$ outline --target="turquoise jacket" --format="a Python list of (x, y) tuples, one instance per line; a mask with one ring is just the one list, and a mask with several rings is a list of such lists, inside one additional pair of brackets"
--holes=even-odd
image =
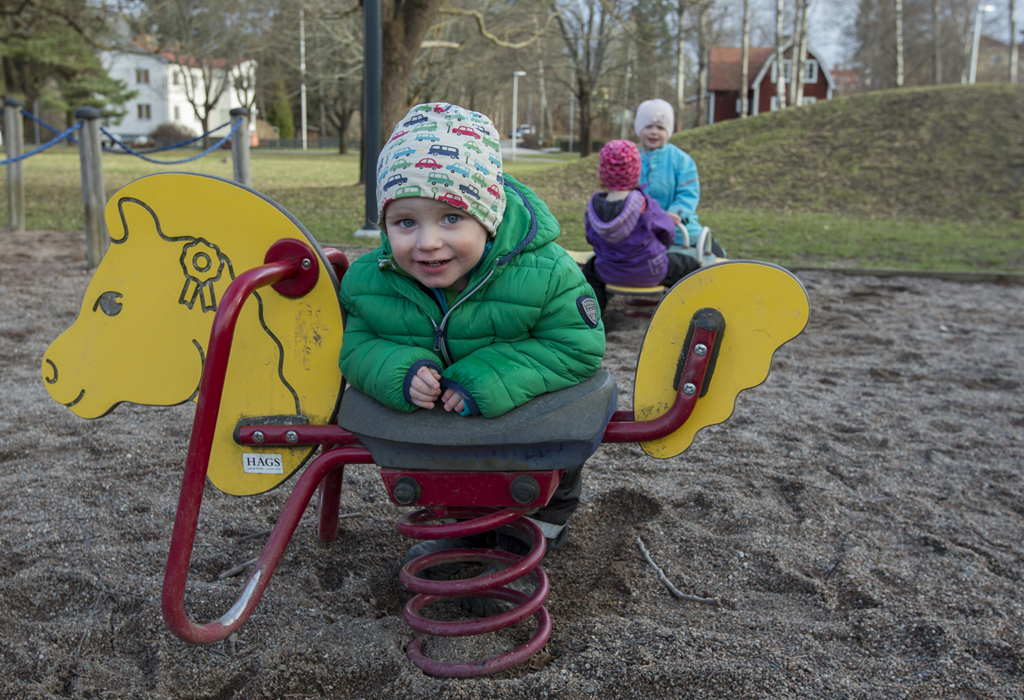
[[(665, 211), (679, 215), (689, 233), (691, 245), (696, 245), (701, 228), (696, 211), (700, 198), (700, 184), (696, 165), (692, 157), (669, 142), (658, 150), (641, 152), (642, 166), (640, 185), (648, 184), (645, 192), (659, 203)], [(681, 231), (677, 227), (676, 244), (683, 244)]]
[(381, 246), (355, 261), (342, 279), (340, 298), (347, 314), (339, 365), (346, 380), (357, 389), (398, 410), (414, 411), (408, 392), (412, 375), (420, 366), (432, 366), (442, 374), (442, 387), (450, 387), (462, 394), (470, 411), (494, 418), (540, 395), (576, 385), (593, 375), (600, 366), (605, 349), (604, 331), (592, 290), (574, 260), (555, 242), (560, 226), (545, 204), (529, 189), (505, 175), (506, 210), (493, 243), (471, 275), (466, 289), (448, 305), (444, 294), (434, 295), (398, 268), (385, 235)]

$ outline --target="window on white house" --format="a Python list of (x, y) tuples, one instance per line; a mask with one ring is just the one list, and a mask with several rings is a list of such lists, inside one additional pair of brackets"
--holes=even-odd
[(778, 96), (774, 96), (771, 98), (770, 111), (777, 111), (779, 108), (779, 100)]
[(139, 84), (147, 84), (150, 82), (149, 69), (136, 69), (136, 82)]
[(137, 115), (139, 119), (144, 119), (146, 120), (151, 119), (151, 104), (137, 104)]
[(180, 106), (175, 106), (174, 109), (174, 119), (176, 122), (180, 122), (181, 117), (180, 116)]
[(181, 84), (180, 83), (181, 76), (179, 72), (175, 71), (172, 76), (172, 84), (176, 86)]
[(807, 59), (804, 79), (806, 83), (816, 83), (818, 79), (818, 62), (813, 59)]

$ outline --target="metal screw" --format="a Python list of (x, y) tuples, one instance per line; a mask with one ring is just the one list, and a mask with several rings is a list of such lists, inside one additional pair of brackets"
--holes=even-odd
[(510, 491), (512, 498), (518, 503), (523, 505), (534, 502), (540, 495), (540, 488), (538, 482), (532, 477), (528, 475), (520, 475), (514, 479), (510, 487)]
[(253, 442), (258, 444), (263, 443), (265, 439), (265, 434), (261, 431), (255, 431), (252, 436)]
[(287, 442), (292, 443), (296, 443), (298, 439), (298, 435), (296, 431), (290, 430), (285, 434), (285, 438)]
[(398, 479), (394, 485), (392, 494), (396, 502), (401, 505), (412, 505), (418, 500), (421, 494), (421, 487), (415, 480), (410, 477), (403, 476)]
[(303, 258), (301, 262), (301, 265), (303, 269), (309, 269), (312, 265), (312, 264), (311, 260), (307, 258)]
[(694, 348), (694, 354), (701, 357), (705, 356), (707, 353), (707, 347), (702, 344), (697, 344)]
[(695, 393), (696, 389), (695, 385), (692, 383), (686, 383), (683, 387), (683, 393), (686, 395), (692, 395)]

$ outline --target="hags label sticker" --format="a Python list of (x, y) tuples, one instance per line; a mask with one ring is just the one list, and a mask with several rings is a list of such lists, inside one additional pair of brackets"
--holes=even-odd
[(283, 456), (280, 454), (265, 454), (243, 453), (243, 472), (253, 474), (283, 474)]

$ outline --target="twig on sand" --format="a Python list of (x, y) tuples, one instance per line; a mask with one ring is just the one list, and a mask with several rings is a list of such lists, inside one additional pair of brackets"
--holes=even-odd
[[(273, 529), (269, 529), (260, 532), (248, 534), (237, 538), (238, 543), (268, 536), (273, 532)], [(341, 514), (338, 517), (339, 520), (356, 517), (359, 517), (363, 514), (360, 512), (353, 512), (355, 513)], [(299, 524), (297, 522), (296, 528), (313, 522), (315, 518), (311, 517), (300, 520)]]
[(218, 574), (217, 579), (222, 580), (240, 574), (248, 567), (256, 563), (259, 557), (256, 557), (233, 567)]
[(645, 559), (656, 571), (660, 579), (666, 586), (675, 598), (704, 604), (715, 605), (721, 604), (719, 598), (704, 598), (683, 593), (676, 588), (669, 580), (662, 570), (653, 560), (639, 535), (637, 541), (640, 549)]

